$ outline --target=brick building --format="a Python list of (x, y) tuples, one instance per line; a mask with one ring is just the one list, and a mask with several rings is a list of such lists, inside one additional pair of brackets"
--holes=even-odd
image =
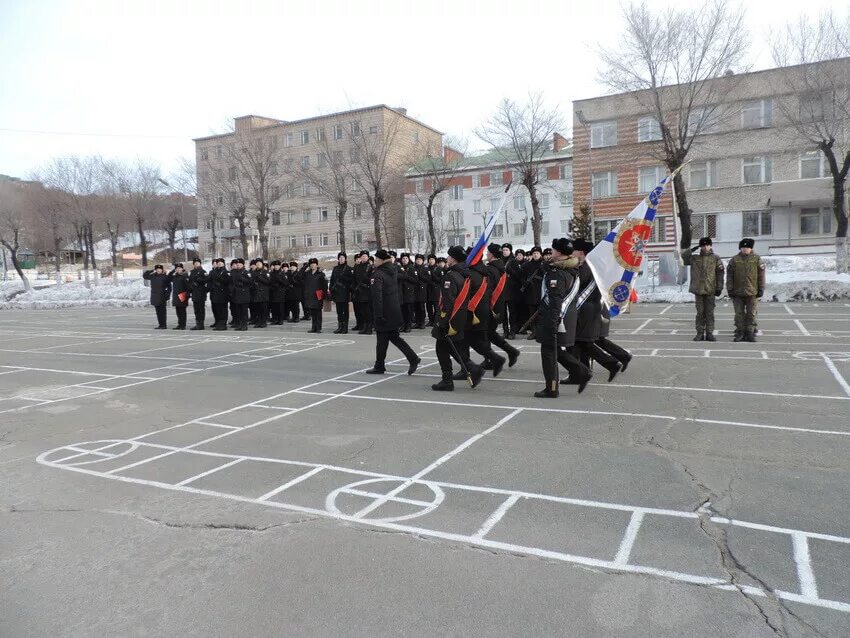
[[(465, 158), (455, 162), (448, 156), (447, 164), (457, 166), (447, 183), (448, 187), (434, 199), (434, 216), (438, 251), (445, 252), (450, 245), (471, 245), (480, 236), (485, 216), (499, 205), (505, 187), (513, 178), (510, 162), (506, 160), (507, 152), (493, 151)], [(542, 217), (541, 242), (548, 246), (553, 238), (566, 235), (573, 208), (572, 150), (567, 139), (556, 133), (550, 146), (540, 159), (537, 191)], [(407, 172), (405, 191), (405, 210), (406, 246), (416, 252), (427, 252), (430, 243), (425, 208), (432, 186), (430, 176), (435, 173), (414, 168)], [(501, 243), (509, 242), (516, 248), (530, 248), (533, 243), (531, 220), (532, 208), (527, 190), (515, 181), (510, 197), (493, 231), (492, 240)], [(457, 151), (446, 147), (443, 152), (457, 156)]]
[[(716, 113), (700, 135), (696, 136), (688, 158), (692, 162), (682, 171), (690, 207), (693, 211), (693, 237), (713, 236), (716, 251), (724, 257), (735, 253), (741, 236), (755, 237), (757, 251), (762, 254), (834, 253), (835, 220), (831, 210), (831, 179), (822, 153), (803, 141), (782, 115), (790, 107), (803, 109), (810, 96), (782, 95), (776, 88), (783, 85), (782, 68), (717, 78), (723, 98), (722, 109), (711, 105), (697, 105)], [(627, 93), (576, 101), (573, 105), (574, 130), (573, 157), (576, 203), (592, 205), (596, 239), (605, 235), (667, 172), (658, 159), (661, 133), (657, 121), (645, 111), (637, 94)], [(648, 252), (671, 252), (676, 247), (672, 195), (664, 198)], [(693, 118), (710, 112), (696, 109)], [(668, 124), (675, 123), (676, 115), (671, 112)]]
[[(329, 162), (356, 166), (358, 149), (386, 144), (387, 199), (382, 226), (383, 245), (397, 246), (404, 242), (402, 185), (405, 171), (415, 158), (418, 147), (441, 144), (440, 132), (408, 116), (405, 109), (378, 105), (370, 107), (292, 121), (286, 121), (251, 115), (234, 118), (234, 132), (195, 139), (197, 169), (199, 249), (206, 258), (241, 254), (239, 231), (233, 216), (233, 208), (243, 201), (247, 206), (249, 254), (260, 254), (259, 230), (256, 221), (256, 203), (252, 187), (253, 171), (237, 167), (235, 144), (243, 144), (252, 163), (262, 162), (268, 183), (264, 190), (271, 210), (267, 227), (270, 257), (335, 254), (340, 246), (337, 204), (306, 178), (304, 171), (330, 171)], [(375, 247), (376, 241), (372, 214), (363, 192), (348, 171), (345, 182), (348, 196), (345, 236), (347, 251)], [(216, 233), (216, 246), (212, 244), (213, 225)]]

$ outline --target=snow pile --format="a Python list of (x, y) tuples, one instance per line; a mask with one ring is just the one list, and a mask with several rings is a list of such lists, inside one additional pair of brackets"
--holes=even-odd
[(87, 289), (83, 283), (71, 283), (39, 289), (35, 289), (30, 292), (18, 294), (10, 299), (5, 294), (5, 288), (0, 289), (0, 309), (51, 309), (88, 306), (105, 307), (136, 307), (148, 305), (150, 296), (150, 289), (144, 286), (142, 279), (120, 279), (116, 281), (104, 279)]
[(799, 256), (773, 256), (761, 257), (765, 263), (768, 274), (773, 272), (777, 273), (794, 272), (834, 272), (836, 267), (836, 260), (834, 255), (803, 255)]

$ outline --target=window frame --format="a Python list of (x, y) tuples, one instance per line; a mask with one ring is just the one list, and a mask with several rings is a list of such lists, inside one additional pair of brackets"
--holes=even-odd
[[(637, 139), (638, 143), (661, 141), (663, 137), (659, 121), (653, 115), (647, 115), (638, 119), (637, 126)], [(657, 136), (653, 136), (654, 132)], [(647, 122), (649, 126), (646, 125)]]
[[(755, 130), (765, 128), (769, 128), (773, 126), (773, 100), (770, 98), (761, 98), (763, 99), (752, 100), (743, 102), (741, 108), (741, 128), (745, 130)], [(746, 111), (753, 111), (755, 105), (758, 105), (758, 124), (750, 126), (746, 125)]]
[[(755, 156), (743, 157), (741, 161), (741, 185), (751, 185), (768, 184), (772, 182), (772, 160), (770, 156), (763, 155), (761, 156)], [(760, 181), (750, 182), (746, 181), (746, 170), (748, 166), (752, 167), (757, 165), (754, 161), (747, 162), (747, 160), (760, 160), (758, 165), (760, 169)]]
[[(802, 152), (798, 158), (798, 171), (799, 179), (820, 179), (828, 176), (826, 162), (823, 153), (819, 150)], [(806, 156), (811, 156), (815, 155), (818, 162), (818, 175), (814, 177), (803, 177), (803, 165), (804, 161), (811, 161), (811, 157), (806, 160)]]
[[(615, 197), (618, 195), (617, 172), (615, 171), (601, 171), (603, 172), (591, 173), (591, 195), (596, 199), (601, 199), (611, 197)], [(597, 180), (596, 176), (602, 176), (602, 175), (606, 176), (607, 188), (608, 192), (604, 194), (597, 192), (596, 184)]]
[[(591, 123), (590, 132), (590, 148), (603, 148), (617, 145), (618, 137), (618, 131), (617, 120), (604, 120)], [(609, 136), (605, 135), (608, 130)], [(599, 134), (597, 137), (597, 131)]]
[[(773, 237), (773, 209), (759, 209), (757, 210), (750, 210), (742, 211), (742, 236), (747, 237)], [(747, 215), (758, 215), (757, 222), (757, 233), (747, 229)], [(771, 232), (765, 233), (765, 220), (768, 220)]]
[[(714, 188), (718, 187), (717, 178), (717, 164), (716, 160), (703, 160), (705, 161), (693, 162), (691, 163), (688, 170), (688, 188), (696, 190), (701, 189)], [(694, 167), (700, 165), (705, 165), (705, 179), (706, 185), (702, 186), (695, 186), (693, 183), (693, 179), (692, 175), (694, 171)]]

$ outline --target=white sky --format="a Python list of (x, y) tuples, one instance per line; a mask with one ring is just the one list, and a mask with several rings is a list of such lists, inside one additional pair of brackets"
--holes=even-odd
[[(570, 101), (603, 93), (596, 81), (596, 43), (613, 44), (622, 25), (618, 0), (449, 0), (369, 0), (266, 0), (197, 1), (185, 0), (0, 0), (0, 173), (22, 176), (57, 155), (96, 153), (112, 157), (143, 157), (159, 161), (167, 174), (180, 155), (193, 156), (192, 138), (219, 131), (228, 117), (251, 113), (289, 120), (378, 103), (407, 107), (409, 114), (446, 133), (472, 138), (471, 130), (486, 117), (503, 97), (523, 98), (529, 91), (540, 90), (570, 118)], [(767, 32), (806, 11), (812, 15), (828, 8), (843, 9), (843, 0), (807, 0), (805, 5), (787, 0), (747, 0), (748, 23), (752, 36), (751, 62), (754, 68), (768, 68)], [(651, 0), (649, 4), (661, 11), (671, 3)], [(5, 129), (48, 132), (43, 134), (14, 132)]]

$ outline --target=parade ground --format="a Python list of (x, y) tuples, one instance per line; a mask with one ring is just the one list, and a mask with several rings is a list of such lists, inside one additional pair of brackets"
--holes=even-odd
[(238, 635), (465, 636), (850, 636), (850, 303), (761, 304), (758, 343), (732, 343), (731, 307), (718, 303), (717, 343), (693, 342), (693, 304), (645, 304), (614, 321), (611, 338), (635, 355), (627, 371), (610, 383), (600, 370), (582, 395), (564, 384), (558, 400), (532, 398), (543, 385), (538, 345), (522, 339), (519, 363), (473, 390), (460, 381), (450, 394), (430, 390), (440, 374), (427, 330), (403, 335), (424, 360), (413, 377), (396, 349), (385, 376), (363, 374), (374, 362), (375, 336), (331, 334), (337, 322), (326, 312), (324, 333), (308, 335), (309, 322), (244, 332), (156, 331), (152, 308), (81, 309), (0, 313), (0, 636)]

